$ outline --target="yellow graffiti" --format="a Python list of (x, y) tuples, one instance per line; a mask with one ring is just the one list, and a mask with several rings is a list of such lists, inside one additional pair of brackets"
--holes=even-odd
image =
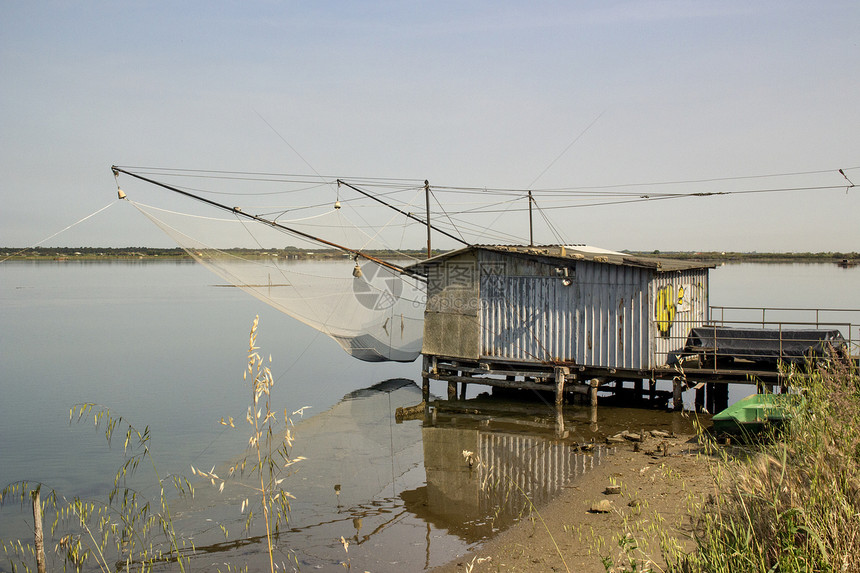
[[(674, 289), (671, 285), (658, 289), (655, 304), (655, 317), (658, 330), (661, 336), (665, 338), (669, 337), (670, 331), (676, 315), (676, 299)], [(683, 289), (679, 293), (679, 299), (683, 297)]]

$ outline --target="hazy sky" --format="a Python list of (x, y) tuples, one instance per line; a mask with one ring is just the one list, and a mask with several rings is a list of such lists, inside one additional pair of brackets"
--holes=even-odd
[[(433, 184), (509, 188), (565, 188), (812, 172), (809, 176), (745, 179), (661, 187), (660, 191), (727, 191), (829, 187), (835, 188), (690, 198), (552, 211), (549, 216), (567, 239), (614, 249), (807, 251), (860, 250), (860, 189), (847, 190), (838, 169), (860, 184), (860, 2), (835, 1), (483, 2), (49, 2), (0, 1), (0, 246), (30, 246), (116, 199), (110, 164), (275, 172), (323, 174), (430, 179)], [(109, 246), (170, 245), (169, 239), (124, 201), (44, 244)], [(522, 217), (509, 215), (498, 222), (523, 234)], [(538, 228), (537, 240), (551, 242), (554, 237)]]

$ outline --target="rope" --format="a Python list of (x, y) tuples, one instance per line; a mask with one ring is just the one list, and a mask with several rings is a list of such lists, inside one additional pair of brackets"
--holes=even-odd
[(55, 237), (105, 210), (116, 203), (112, 200), (110, 203), (59, 231), (26, 248), (20, 250), (8, 256), (0, 261), (0, 263), (4, 262), (26, 251), (30, 250)]
[(529, 184), (529, 188), (533, 187), (536, 182), (563, 156), (564, 156), (571, 147), (584, 136), (587, 131), (589, 131), (606, 112), (606, 110), (604, 110), (584, 129), (571, 142), (555, 159), (551, 161), (543, 171)]
[(468, 243), (460, 230), (456, 225), (451, 217), (447, 212), (442, 204), (436, 196), (431, 187), (430, 193), (445, 216), (448, 220), (452, 227), (457, 233), (463, 241), (464, 243)]

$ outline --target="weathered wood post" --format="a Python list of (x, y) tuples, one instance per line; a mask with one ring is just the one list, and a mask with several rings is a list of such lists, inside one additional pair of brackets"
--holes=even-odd
[(712, 382), (707, 384), (706, 391), (706, 407), (709, 413), (713, 414), (716, 413), (716, 404), (715, 400), (716, 396), (716, 384)]
[(705, 391), (706, 383), (698, 383), (695, 388), (695, 403), (694, 410), (697, 412), (702, 412), (704, 408), (705, 402)]
[(729, 392), (728, 391), (729, 387), (727, 383), (716, 383), (714, 391), (715, 396), (714, 401), (714, 406), (715, 410), (711, 412), (712, 414), (720, 412), (728, 407)]
[(673, 380), (673, 409), (676, 411), (683, 411), (682, 381), (676, 376)]
[(564, 390), (566, 378), (569, 373), (569, 368), (565, 367), (557, 367), (555, 369), (555, 402), (556, 406), (562, 405), (564, 401)]
[(455, 401), (457, 398), (457, 383), (449, 381), (447, 388), (447, 397), (449, 401)]
[(590, 404), (592, 407), (596, 407), (598, 402), (598, 398), (597, 393), (600, 382), (599, 378), (593, 378), (590, 382), (589, 396), (590, 400)]
[(643, 383), (643, 379), (637, 378), (634, 382), (634, 393), (637, 403), (642, 401), (644, 397), (643, 390), (644, 385)]
[(429, 413), (430, 405), (429, 379), (430, 367), (430, 360), (427, 355), (423, 355), (422, 382), (422, 400), (424, 407), (425, 415)]
[(40, 499), (40, 487), (33, 492), (33, 509), (35, 537), (34, 541), (37, 566), (38, 573), (46, 573), (46, 559), (44, 549), (44, 542), (42, 520), (42, 515)]

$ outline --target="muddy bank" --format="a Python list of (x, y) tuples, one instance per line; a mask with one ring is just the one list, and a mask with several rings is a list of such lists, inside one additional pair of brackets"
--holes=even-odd
[[(632, 527), (624, 524), (635, 521), (640, 548), (649, 555), (659, 557), (658, 529), (692, 545), (689, 539), (690, 527), (687, 497), (705, 498), (715, 490), (709, 469), (710, 459), (700, 450), (695, 434), (679, 434), (671, 437), (647, 437), (641, 444), (627, 441), (615, 444), (602, 464), (579, 478), (548, 504), (472, 552), (431, 571), (435, 573), (519, 571), (574, 571), (582, 573), (605, 573), (602, 557), (611, 557), (617, 565), (621, 563), (618, 539)], [(613, 490), (612, 485), (620, 485), (620, 493), (607, 493)], [(596, 512), (600, 508), (609, 512)]]

